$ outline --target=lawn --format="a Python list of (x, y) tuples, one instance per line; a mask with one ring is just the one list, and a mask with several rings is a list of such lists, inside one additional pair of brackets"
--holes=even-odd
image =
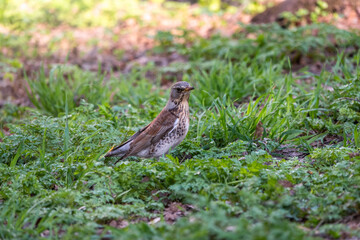
[[(0, 239), (277, 239), (360, 239), (360, 35), (355, 31), (341, 30), (331, 25), (319, 23), (284, 28), (274, 23), (262, 25), (242, 24), (232, 33), (211, 32), (205, 37), (193, 30), (178, 28), (176, 32), (164, 29), (155, 33), (150, 47), (141, 53), (142, 60), (132, 61), (131, 67), (117, 68), (107, 64), (112, 58), (98, 58), (89, 65), (96, 66), (96, 70), (86, 68), (86, 61), (89, 57), (69, 54), (67, 59), (60, 58), (56, 41), (52, 53), (39, 53), (43, 47), (34, 48), (29, 38), (33, 24), (30, 20), (29, 30), (13, 31), (11, 37), (17, 39), (17, 43), (10, 41), (9, 35), (2, 35), (4, 47), (13, 50), (0, 58), (0, 81), (16, 84), (21, 81), (27, 104), (17, 104), (9, 100), (0, 104)], [(190, 98), (190, 130), (184, 141), (167, 155), (157, 160), (132, 157), (115, 164), (116, 159), (104, 159), (104, 154), (115, 144), (120, 143), (154, 119), (168, 101), (170, 84), (179, 80), (189, 81), (195, 88)], [(85, 11), (73, 18), (61, 14), (64, 9), (53, 7), (60, 12), (48, 21), (53, 29), (59, 20), (79, 29), (99, 24), (107, 29), (111, 25), (111, 12), (97, 24)], [(128, 62), (128, 49), (112, 52), (119, 62)], [(35, 22), (45, 22), (39, 8), (36, 16), (27, 16)], [(40, 67), (29, 67), (30, 59), (45, 60)], [(96, 51), (97, 56), (108, 56), (108, 45)], [(174, 18), (173, 10), (171, 5), (165, 12)], [(133, 12), (120, 18), (127, 19), (137, 15)], [(176, 9), (189, 8), (187, 4), (178, 4)], [(86, 23), (77, 25), (77, 18), (83, 19)], [(198, 12), (196, 16), (201, 16), (206, 13)]]

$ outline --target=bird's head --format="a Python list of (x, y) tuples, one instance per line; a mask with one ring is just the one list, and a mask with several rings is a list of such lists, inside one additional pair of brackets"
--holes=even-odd
[(188, 82), (182, 81), (174, 84), (171, 88), (170, 99), (173, 101), (180, 102), (186, 100), (186, 101), (188, 100), (190, 95), (190, 91), (194, 89)]
[(171, 88), (170, 98), (169, 102), (171, 106), (171, 107), (175, 107), (179, 105), (180, 103), (184, 101), (188, 101), (190, 94), (191, 90), (194, 90), (194, 86), (193, 88), (189, 83), (184, 81), (182, 81), (175, 83)]

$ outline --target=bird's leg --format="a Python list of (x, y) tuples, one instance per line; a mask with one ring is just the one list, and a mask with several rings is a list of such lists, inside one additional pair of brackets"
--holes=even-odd
[(161, 157), (166, 157), (164, 156), (168, 153), (165, 153), (160, 156), (154, 158), (158, 161), (159, 161)]
[(163, 157), (164, 156), (165, 158), (165, 155), (169, 154), (169, 153), (172, 149), (172, 147), (170, 147), (168, 151), (164, 153)]
[(164, 159), (165, 157), (165, 156), (170, 152), (169, 151), (165, 152), (162, 156)]

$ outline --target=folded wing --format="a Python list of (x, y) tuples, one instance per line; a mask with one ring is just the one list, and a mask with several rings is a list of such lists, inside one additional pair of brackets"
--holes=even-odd
[(169, 111), (164, 109), (151, 123), (133, 135), (130, 139), (118, 146), (110, 150), (104, 157), (118, 156), (121, 160), (129, 156), (136, 156), (140, 152), (146, 149), (150, 148), (151, 145), (157, 142), (167, 134), (174, 129), (175, 129), (179, 121), (178, 117)]

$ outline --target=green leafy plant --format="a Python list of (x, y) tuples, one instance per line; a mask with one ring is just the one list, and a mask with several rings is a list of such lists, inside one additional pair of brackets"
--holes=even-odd
[(46, 113), (56, 116), (65, 112), (65, 106), (67, 106), (70, 111), (74, 109), (75, 106), (79, 105), (81, 99), (84, 99), (89, 102), (94, 104), (108, 101), (109, 94), (110, 92), (108, 86), (104, 85), (103, 76), (99, 75), (97, 76), (89, 72), (84, 72), (74, 67), (59, 67), (59, 66), (51, 69), (48, 77), (46, 77), (44, 70), (40, 70), (36, 79), (31, 79), (27, 77), (26, 78), (31, 90), (27, 92), (32, 104)]

